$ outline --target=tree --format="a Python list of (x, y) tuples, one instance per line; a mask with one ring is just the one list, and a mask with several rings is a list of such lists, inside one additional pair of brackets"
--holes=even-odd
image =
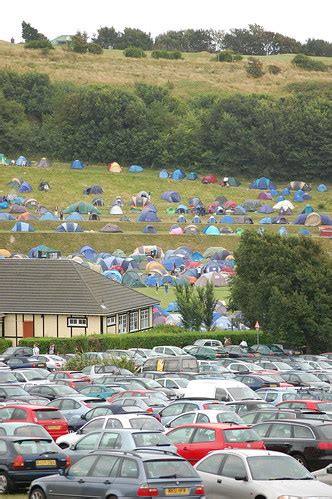
[(139, 29), (126, 27), (119, 37), (114, 45), (114, 48), (119, 49), (125, 49), (128, 47), (136, 47), (140, 48), (144, 50), (148, 50), (152, 49), (153, 45), (153, 40), (150, 33), (146, 33)]
[(202, 321), (207, 331), (209, 331), (212, 329), (213, 321), (213, 314), (218, 301), (215, 296), (214, 291), (214, 287), (212, 283), (207, 283), (205, 287), (200, 287), (196, 288), (199, 299), (200, 300), (202, 316)]
[(70, 44), (71, 50), (77, 53), (86, 53), (88, 50), (88, 36), (86, 32), (81, 33), (83, 32), (78, 31), (72, 38)]
[(26, 42), (34, 40), (46, 39), (45, 34), (44, 36), (41, 32), (40, 34), (37, 29), (31, 26), (31, 24), (24, 21), (22, 21), (22, 37), (25, 41)]
[(311, 39), (309, 38), (303, 46), (302, 48), (303, 52), (307, 55), (318, 56), (332, 57), (332, 43), (319, 39)]
[(102, 27), (97, 30), (97, 36), (92, 37), (92, 41), (100, 45), (103, 49), (113, 48), (116, 46), (121, 34), (117, 32), (113, 26), (112, 27), (108, 27), (104, 26), (106, 27)]
[(187, 330), (194, 330), (198, 331), (202, 323), (203, 318), (203, 314), (202, 305), (199, 298), (196, 288), (192, 287), (188, 284), (183, 285), (176, 285), (175, 291), (175, 295), (178, 307), (179, 314), (181, 315), (183, 327)]
[(253, 57), (249, 57), (247, 62), (246, 69), (247, 74), (249, 77), (258, 78), (262, 77), (264, 74), (263, 67), (263, 63), (258, 59)]
[(233, 310), (241, 310), (246, 322), (252, 325), (258, 320), (263, 330), (273, 334), (275, 341), (283, 341), (294, 344), (307, 346), (308, 351), (323, 351), (328, 347), (331, 340), (332, 320), (332, 263), (330, 257), (325, 253), (320, 244), (311, 239), (294, 237), (284, 238), (276, 235), (268, 234), (258, 235), (257, 233), (248, 231), (241, 238), (240, 244), (235, 254), (237, 265), (237, 274), (231, 284), (231, 296), (230, 305)]

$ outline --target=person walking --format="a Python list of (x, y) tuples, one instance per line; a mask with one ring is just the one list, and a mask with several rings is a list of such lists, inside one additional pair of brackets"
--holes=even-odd
[(49, 346), (48, 353), (50, 355), (55, 355), (55, 344), (53, 343)]
[(33, 356), (37, 356), (35, 357), (39, 356), (40, 350), (37, 343), (35, 343), (33, 347)]
[(164, 285), (164, 290), (167, 295), (168, 293), (168, 288), (169, 290), (168, 284), (166, 281)]

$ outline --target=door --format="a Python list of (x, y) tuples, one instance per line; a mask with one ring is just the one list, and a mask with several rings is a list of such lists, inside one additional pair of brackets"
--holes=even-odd
[[(251, 483), (243, 480), (244, 478), (248, 478), (246, 467), (243, 461), (240, 457), (232, 455), (228, 455), (222, 464), (220, 475), (217, 481), (220, 487), (220, 495), (226, 499), (230, 499), (237, 497), (243, 499), (249, 499), (254, 496), (255, 492)], [(242, 480), (238, 479), (242, 477)]]
[(193, 436), (190, 442), (190, 452), (187, 458), (192, 465), (196, 464), (199, 460), (206, 456), (208, 452), (222, 448), (220, 443), (218, 446), (216, 431), (212, 429), (208, 428), (200, 427), (202, 428), (196, 428)]
[(30, 337), (34, 337), (34, 326), (33, 321), (23, 321), (23, 337), (25, 338)]

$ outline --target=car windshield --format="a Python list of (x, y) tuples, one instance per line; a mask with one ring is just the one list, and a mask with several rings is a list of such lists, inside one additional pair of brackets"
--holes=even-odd
[(314, 479), (306, 469), (306, 468), (294, 459), (287, 456), (277, 456), (262, 456), (248, 457), (247, 461), (248, 463), (253, 480), (282, 480), (288, 479), (292, 480), (309, 479)]
[(24, 370), (24, 375), (27, 380), (29, 381), (38, 380), (42, 380), (46, 378), (40, 374), (40, 372), (33, 370), (25, 371)]
[(161, 424), (153, 417), (147, 417), (145, 418), (133, 418), (129, 420), (130, 424), (133, 429), (150, 430), (156, 430), (163, 431), (163, 428)]
[(234, 400), (238, 401), (247, 399), (259, 399), (261, 398), (252, 391), (249, 387), (231, 387), (233, 388), (228, 388), (228, 390)]
[(8, 348), (4, 351), (2, 355), (10, 355), (14, 353), (15, 351), (15, 347), (10, 347)]
[(40, 425), (23, 425), (25, 426), (20, 426), (16, 428), (15, 427), (14, 434), (15, 436), (34, 437), (43, 437), (47, 436), (47, 433), (45, 429)]
[(243, 424), (243, 420), (237, 414), (233, 412), (222, 412), (218, 414), (217, 414), (216, 418), (218, 423), (227, 423), (232, 422), (238, 424)]
[(148, 379), (144, 379), (144, 384), (150, 388), (159, 388), (160, 390), (161, 386), (158, 382), (157, 382), (154, 380)]
[(280, 375), (276, 374), (273, 374), (269, 375), (262, 375), (262, 379), (265, 381), (270, 382), (268, 383), (284, 382), (283, 378)]
[(289, 364), (282, 362), (274, 362), (274, 363), (276, 366), (277, 367), (281, 370), (292, 370), (292, 368)]
[(261, 439), (258, 434), (254, 430), (250, 429), (231, 429), (227, 430), (224, 430), (224, 437), (225, 441), (230, 443), (241, 442), (249, 442), (260, 441)]
[(1, 372), (0, 375), (0, 384), (3, 383), (12, 382), (16, 382), (17, 384), (17, 380), (15, 376), (11, 373)]
[(323, 369), (331, 369), (331, 364), (328, 362), (324, 361), (321, 361), (317, 362), (319, 366)]
[(148, 433), (142, 432), (140, 433), (133, 433), (133, 438), (136, 446), (138, 447), (161, 446), (159, 447), (167, 446), (171, 445), (171, 444), (168, 438), (162, 433), (155, 432), (151, 433)]
[(38, 421), (43, 420), (53, 420), (57, 419), (62, 420), (64, 419), (60, 412), (61, 411), (54, 410), (50, 410), (44, 409), (46, 410), (38, 410), (34, 411), (34, 413)]
[(319, 427), (320, 430), (326, 440), (330, 442), (332, 441), (332, 424), (328, 424), (330, 425), (323, 425)]
[(317, 406), (320, 411), (331, 412), (332, 412), (332, 403), (330, 402), (320, 402), (322, 403), (318, 403)]
[(150, 461), (144, 462), (144, 467), (147, 479), (159, 479), (171, 477), (180, 478), (197, 478), (197, 473), (189, 463), (178, 459), (176, 460), (169, 459), (169, 460)]
[(320, 382), (320, 379), (316, 376), (310, 373), (299, 373), (298, 375), (301, 380), (301, 381), (306, 382)]
[(245, 363), (245, 366), (251, 371), (260, 371), (264, 370), (264, 368), (257, 364), (253, 363)]
[(26, 454), (36, 454), (40, 455), (49, 452), (54, 452), (58, 453), (59, 450), (56, 444), (50, 440), (22, 440), (14, 443), (14, 447), (17, 453), (25, 455)]
[(8, 397), (19, 396), (27, 396), (30, 394), (20, 387), (13, 387), (7, 386), (5, 389), (6, 394)]

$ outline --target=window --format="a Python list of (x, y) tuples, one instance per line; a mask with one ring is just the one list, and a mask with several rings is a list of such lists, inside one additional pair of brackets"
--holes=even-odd
[(106, 321), (106, 325), (109, 326), (115, 326), (116, 324), (116, 316), (109, 316), (111, 317), (107, 317)]
[(267, 434), (270, 427), (270, 424), (268, 423), (263, 423), (255, 426), (255, 432), (262, 438), (266, 437)]
[(109, 432), (109, 433), (104, 434), (101, 440), (99, 447), (99, 449), (111, 448), (116, 449), (120, 449), (122, 444), (121, 441), (121, 436), (117, 433), (113, 433)]
[(63, 420), (64, 418), (59, 410), (50, 410), (44, 409), (46, 410), (39, 410), (33, 411), (33, 414), (35, 418), (39, 421), (46, 420)]
[(267, 392), (265, 395), (265, 399), (267, 402), (271, 402), (271, 403), (275, 401), (277, 398), (277, 393), (271, 392)]
[(311, 431), (310, 428), (303, 426), (294, 425), (294, 438), (307, 439), (314, 439), (314, 436)]
[(87, 317), (68, 317), (67, 320), (67, 327), (87, 327), (88, 325), (88, 321)]
[(118, 466), (119, 460), (118, 458), (114, 456), (103, 455), (99, 457), (99, 458), (92, 471), (91, 476), (96, 477), (107, 477), (112, 476), (112, 477), (116, 476), (116, 471)]
[(130, 478), (135, 479), (133, 478), (138, 478), (139, 474), (139, 471), (137, 463), (133, 459), (129, 459), (125, 458), (122, 463), (121, 469), (119, 475), (122, 478)]
[(13, 420), (26, 420), (27, 416), (26, 411), (22, 409), (15, 409), (15, 410), (11, 418)]
[(201, 464), (197, 466), (197, 470), (207, 473), (213, 474), (215, 475), (219, 475), (220, 466), (223, 461), (225, 457), (224, 455), (213, 455), (203, 460)]
[(89, 455), (89, 456), (84, 457), (70, 467), (68, 471), (68, 476), (74, 476), (78, 477), (85, 476), (89, 476), (89, 473), (92, 466), (95, 462), (97, 460), (98, 456), (93, 455)]
[(139, 328), (138, 312), (136, 311), (130, 313), (130, 323), (129, 325), (130, 331), (137, 331)]
[(240, 458), (236, 456), (228, 455), (225, 460), (224, 464), (222, 468), (221, 475), (222, 476), (230, 478), (241, 477), (246, 477), (247, 475), (245, 466), (241, 458)]
[(5, 454), (7, 453), (7, 449), (6, 442), (4, 440), (0, 440), (0, 454)]
[(168, 446), (169, 442), (167, 438), (163, 433), (159, 432), (150, 432), (152, 433), (145, 432), (142, 432), (138, 433), (134, 433), (132, 434), (135, 444), (138, 447), (163, 446)]
[(176, 459), (161, 459), (163, 460), (148, 461), (143, 463), (146, 473), (147, 479), (158, 479), (167, 476), (171, 475), (171, 476), (175, 475), (182, 478), (196, 478), (197, 474), (190, 464), (184, 460)]
[(176, 444), (187, 443), (189, 442), (193, 433), (195, 429), (194, 427), (184, 427), (174, 430), (167, 434), (167, 437), (170, 439), (172, 443)]
[(204, 428), (198, 428), (195, 432), (194, 437), (192, 441), (194, 443), (210, 442), (214, 442), (215, 440), (215, 431), (210, 429)]
[(128, 321), (127, 314), (121, 314), (123, 315), (119, 315), (119, 323), (118, 327), (119, 333), (124, 333), (128, 332)]
[(62, 402), (61, 406), (61, 410), (72, 410), (80, 408), (80, 404), (79, 403), (69, 399), (64, 399)]
[(141, 331), (143, 329), (149, 328), (150, 324), (149, 315), (149, 309), (145, 309), (140, 311), (140, 327)]
[(189, 424), (193, 423), (195, 418), (195, 414), (193, 413), (189, 414), (185, 414), (178, 417), (171, 422), (171, 427), (175, 427), (174, 428), (182, 425)]
[(279, 425), (278, 423), (271, 426), (270, 435), (269, 433), (269, 438), (283, 439), (287, 439), (292, 438), (292, 427), (291, 425), (287, 425), (280, 423)]
[(185, 404), (183, 403), (176, 403), (171, 405), (170, 405), (163, 410), (161, 414), (162, 416), (163, 417), (174, 416), (174, 417), (183, 413)]
[(122, 422), (118, 420), (119, 419), (111, 418), (107, 421), (105, 429), (122, 429), (123, 427)]
[(99, 430), (103, 428), (104, 421), (103, 419), (99, 419), (90, 422), (83, 427), (81, 431), (82, 434), (87, 434), (93, 431)]
[(95, 434), (90, 434), (85, 437), (82, 438), (77, 444), (75, 448), (78, 450), (94, 450), (98, 441), (100, 437), (100, 433), (93, 433)]

